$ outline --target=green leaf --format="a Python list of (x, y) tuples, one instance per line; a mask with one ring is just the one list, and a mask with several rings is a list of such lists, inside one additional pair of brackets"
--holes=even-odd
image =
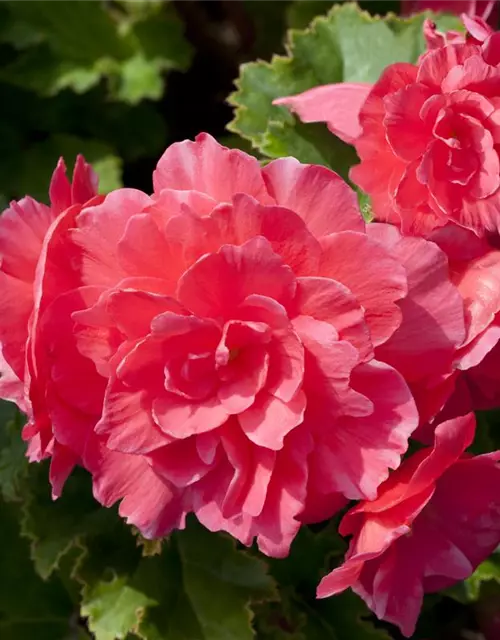
[(298, 533), (292, 544), (289, 556), (283, 559), (268, 558), (268, 563), (272, 574), (280, 585), (293, 585), (300, 590), (302, 594), (314, 600), (317, 585), (322, 577), (331, 566), (337, 564), (343, 556), (347, 548), (345, 540), (338, 534), (338, 523), (340, 518), (337, 516), (329, 521), (325, 526), (321, 525), (314, 527), (319, 530), (313, 531), (311, 527), (302, 527)]
[[(25, 488), (25, 501), (23, 505), (22, 533), (31, 541), (31, 556), (36, 570), (42, 578), (47, 579), (59, 565), (62, 558), (75, 547), (80, 548), (79, 559), (86, 553), (87, 537), (113, 533), (116, 523), (121, 524), (113, 510), (103, 508), (93, 499), (90, 478), (82, 469), (76, 469), (67, 481), (61, 498), (55, 501), (51, 498), (47, 466), (43, 465), (31, 465), (29, 482)], [(104, 560), (98, 572), (110, 565)]]
[(14, 17), (36, 28), (44, 35), (49, 46), (59, 58), (83, 65), (92, 63), (101, 57), (111, 56), (117, 59), (124, 59), (133, 53), (133, 48), (126, 38), (120, 35), (115, 22), (105, 8), (104, 3), (81, 0), (73, 0), (69, 2), (19, 2), (12, 0), (7, 3), (8, 9)]
[(321, 601), (316, 598), (316, 590), (319, 582), (326, 573), (341, 562), (346, 550), (346, 543), (338, 533), (338, 523), (340, 515), (325, 524), (302, 528), (293, 542), (289, 556), (284, 559), (268, 559), (271, 573), (277, 580), (280, 591), (280, 598), (278, 602), (265, 603), (256, 607), (256, 625), (261, 639), (266, 640), (391, 640), (386, 633), (375, 628), (368, 619), (371, 615), (362, 600), (350, 591)]
[(256, 609), (256, 623), (259, 640), (391, 640), (391, 636), (382, 629), (376, 628), (370, 620), (373, 616), (361, 599), (352, 592), (348, 591), (325, 600), (317, 600), (313, 598), (304, 598), (295, 592), (291, 586), (280, 589), (281, 600), (276, 603), (265, 603)]
[(141, 592), (129, 586), (124, 578), (116, 576), (109, 582), (99, 582), (95, 587), (84, 590), (84, 601), (81, 608), (81, 615), (88, 618), (89, 629), (94, 633), (96, 640), (121, 640), (136, 628), (144, 614), (146, 607), (157, 604), (154, 600), (150, 599)]
[(0, 565), (1, 569), (0, 592), (0, 639), (8, 640), (67, 640), (71, 637), (78, 637), (83, 640), (84, 635), (77, 635), (79, 632), (72, 602), (60, 581), (55, 578), (45, 582), (36, 574), (30, 561), (28, 542), (19, 536), (18, 509), (13, 505), (7, 505), (0, 500)]
[(469, 601), (474, 601), (479, 598), (481, 586), (484, 582), (494, 581), (500, 584), (500, 554), (494, 554), (488, 559), (481, 563), (475, 571), (464, 583), (465, 590)]
[(15, 501), (20, 499), (21, 488), (28, 471), (28, 462), (26, 458), (26, 444), (21, 437), (21, 428), (22, 420), (21, 416), (14, 405), (0, 400), (0, 489), (5, 501)]
[[(137, 42), (137, 47), (142, 53), (146, 59), (158, 62), (164, 70), (172, 69), (185, 70), (189, 67), (193, 54), (192, 48), (184, 36), (184, 26), (171, 4), (163, 2), (150, 3), (149, 13), (133, 23), (132, 32)], [(135, 3), (127, 2), (128, 7)]]
[(228, 126), (229, 130), (250, 141), (255, 148), (271, 158), (292, 154), (304, 162), (316, 162), (334, 169), (346, 177), (348, 168), (356, 161), (352, 151), (348, 149), (321, 125), (301, 125), (286, 108), (271, 105), (274, 99), (299, 93), (319, 85), (340, 82), (375, 82), (387, 65), (398, 61), (415, 62), (424, 48), (422, 25), (427, 14), (421, 14), (408, 19), (402, 19), (392, 15), (385, 18), (373, 17), (362, 11), (354, 4), (335, 5), (326, 16), (316, 18), (306, 30), (290, 31), (287, 40), (287, 56), (275, 56), (270, 63), (260, 61), (242, 65), (236, 91), (228, 99), (235, 108), (234, 119)]
[(260, 149), (264, 154), (271, 158), (277, 158), (285, 156), (292, 156), (298, 158), (305, 163), (318, 164), (334, 168), (344, 179), (348, 179), (348, 171), (357, 161), (357, 155), (353, 148), (332, 135), (324, 124), (318, 123), (306, 125), (300, 122), (292, 124), (284, 122), (270, 122), (267, 130), (264, 135)]
[(134, 105), (144, 99), (159, 99), (164, 93), (164, 72), (173, 69), (183, 70), (188, 67), (193, 53), (184, 36), (184, 26), (169, 3), (142, 2), (140, 11), (133, 10), (134, 2), (124, 4), (119, 11), (103, 2), (74, 1), (70, 2), (36, 4), (28, 2), (20, 6), (17, 0), (5, 3), (11, 14), (11, 23), (24, 25), (41, 37), (32, 43), (41, 45), (28, 48), (0, 70), (0, 78), (7, 82), (34, 90), (43, 95), (54, 95), (64, 89), (69, 88), (80, 94), (94, 87), (104, 78), (108, 81), (110, 92), (115, 99)]
[(18, 20), (9, 13), (6, 2), (4, 2), (0, 8), (0, 43), (6, 43), (19, 50), (38, 44), (43, 41), (43, 35), (39, 30), (25, 22)]
[(121, 161), (112, 148), (106, 144), (96, 140), (86, 140), (63, 134), (57, 134), (35, 145), (25, 151), (21, 159), (22, 163), (22, 169), (18, 175), (17, 190), (20, 196), (28, 193), (33, 197), (42, 201), (46, 201), (50, 178), (60, 156), (64, 157), (68, 167), (72, 167), (78, 154), (83, 154), (88, 162), (92, 164), (99, 178), (99, 193), (105, 193), (122, 186), (121, 177)]
[(119, 79), (119, 86), (114, 92), (114, 97), (127, 103), (132, 105), (137, 104), (142, 100), (146, 98), (157, 100), (163, 95), (162, 63), (147, 61), (141, 53), (123, 62)]
[(276, 594), (273, 580), (268, 576), (265, 563), (244, 551), (237, 550), (234, 541), (227, 536), (212, 534), (191, 520), (186, 530), (175, 535), (165, 544), (161, 556), (143, 559), (133, 582), (134, 586), (141, 585), (148, 596), (158, 602), (158, 607), (149, 610), (139, 628), (139, 636), (147, 640), (250, 640), (255, 637), (251, 624), (252, 615), (250, 603), (275, 598)]
[(350, 590), (324, 600), (316, 601), (314, 608), (309, 608), (305, 632), (306, 638), (313, 640), (315, 636), (311, 633), (323, 630), (329, 635), (318, 635), (318, 640), (329, 638), (333, 640), (372, 640), (391, 640), (391, 636), (384, 630), (375, 627), (369, 619), (371, 613), (359, 597)]

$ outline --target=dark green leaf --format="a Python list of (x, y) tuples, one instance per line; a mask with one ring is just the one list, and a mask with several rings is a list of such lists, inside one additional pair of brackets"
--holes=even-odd
[(4, 500), (9, 501), (19, 500), (22, 483), (27, 474), (28, 466), (28, 462), (26, 458), (26, 446), (21, 437), (21, 429), (22, 419), (15, 406), (15, 405), (0, 400), (0, 489), (3, 496)]
[(19, 536), (18, 509), (13, 505), (8, 505), (0, 501), (0, 565), (1, 569), (0, 592), (0, 639), (9, 640), (66, 640), (70, 637), (77, 637), (77, 618), (71, 600), (60, 582), (55, 578), (45, 583), (35, 572), (30, 560), (28, 542)]
[[(104, 509), (93, 499), (89, 475), (82, 470), (75, 470), (66, 483), (62, 497), (55, 501), (51, 498), (46, 465), (31, 465), (29, 483), (25, 488), (23, 511), (22, 532), (31, 542), (31, 556), (37, 571), (44, 579), (48, 578), (58, 566), (62, 557), (77, 546), (82, 552), (77, 556), (82, 556), (86, 548), (83, 544), (89, 536), (96, 536), (104, 532), (111, 536), (118, 521), (113, 510)], [(111, 566), (103, 562), (104, 567)]]
[(151, 598), (157, 601), (159, 606), (149, 610), (140, 628), (140, 636), (148, 640), (250, 640), (255, 637), (251, 624), (252, 615), (249, 606), (252, 602), (276, 598), (273, 580), (267, 575), (265, 563), (243, 551), (236, 550), (234, 541), (227, 536), (213, 534), (191, 521), (186, 530), (172, 537), (172, 541), (165, 543), (161, 556), (144, 559), (134, 580), (133, 585), (142, 585), (145, 593)]
[(45, 36), (47, 43), (59, 58), (83, 65), (90, 64), (102, 57), (109, 56), (118, 59), (124, 59), (133, 53), (133, 48), (126, 38), (120, 35), (116, 24), (105, 9), (105, 5), (99, 1), (89, 2), (82, 0), (77, 0), (58, 2), (19, 2), (12, 0), (8, 3), (8, 9), (14, 17), (38, 29)]
[(64, 157), (68, 167), (72, 167), (78, 154), (83, 154), (87, 161), (91, 163), (99, 178), (99, 192), (105, 193), (122, 186), (121, 179), (121, 160), (109, 146), (97, 140), (85, 140), (73, 136), (56, 134), (44, 141), (34, 145), (22, 155), (22, 170), (18, 178), (17, 190), (21, 194), (29, 193), (33, 197), (42, 201), (46, 201), (49, 182), (53, 171), (60, 156)]

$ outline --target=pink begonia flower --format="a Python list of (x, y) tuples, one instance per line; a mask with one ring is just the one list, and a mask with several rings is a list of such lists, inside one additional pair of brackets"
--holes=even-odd
[[(457, 366), (457, 356), (467, 337), (464, 323), (467, 306), (458, 289), (450, 279), (450, 268), (448, 255), (436, 245), (421, 238), (403, 236), (395, 226), (383, 223), (372, 223), (367, 226), (368, 235), (393, 251), (405, 267), (408, 275), (409, 295), (399, 303), (403, 314), (403, 321), (398, 329), (387, 342), (376, 349), (376, 357), (390, 364), (403, 374), (411, 389), (419, 411), (421, 425), (426, 424), (439, 413), (453, 392)], [(462, 339), (452, 351), (447, 345), (460, 335)], [(433, 292), (431, 306), (429, 291)]]
[(204, 133), (195, 140), (171, 145), (157, 164), (152, 197), (132, 189), (115, 190), (99, 204), (61, 214), (47, 232), (39, 258), (34, 285), (35, 305), (29, 328), (26, 383), (33, 414), (23, 434), (47, 456), (59, 444), (67, 456), (52, 461), (51, 476), (56, 495), (75, 461), (93, 474), (95, 497), (107, 507), (120, 499), (120, 514), (151, 538), (183, 526), (186, 513), (193, 512), (210, 530), (226, 530), (247, 545), (256, 537), (263, 553), (284, 556), (301, 523), (331, 517), (348, 499), (375, 499), (378, 487), (399, 464), (419, 417), (404, 375), (409, 373), (424, 387), (426, 377), (448, 369), (465, 336), (462, 298), (449, 279), (445, 255), (435, 244), (422, 239), (402, 238), (397, 230), (383, 241), (367, 232), (353, 192), (334, 172), (287, 158), (274, 161), (262, 170), (257, 160), (237, 150), (228, 150)]
[[(486, 410), (500, 407), (500, 372), (497, 362), (500, 349), (500, 250), (483, 237), (479, 238), (473, 232), (450, 224), (432, 233), (429, 237), (447, 254), (451, 278), (463, 299), (466, 325), (466, 337), (462, 345), (455, 353), (454, 370), (450, 376), (446, 376), (426, 398), (433, 410), (420, 414), (425, 427), (414, 433), (414, 437), (424, 442), (432, 441), (433, 425), (424, 423), (436, 413), (431, 401), (438, 400), (442, 411), (436, 418), (437, 422), (475, 410)], [(413, 390), (419, 404), (419, 393)]]
[(402, 15), (409, 15), (428, 10), (436, 12), (445, 12), (460, 15), (464, 13), (470, 16), (477, 16), (488, 22), (492, 27), (496, 27), (498, 20), (498, 0), (402, 0), (401, 5), (401, 11)]
[(406, 459), (380, 488), (377, 499), (371, 502), (361, 502), (345, 515), (340, 525), (341, 535), (353, 535), (344, 563), (320, 581), (317, 593), (320, 598), (331, 596), (351, 587), (367, 604), (378, 618), (397, 624), (407, 638), (413, 634), (422, 603), (424, 593), (438, 591), (470, 576), (478, 565), (492, 553), (500, 542), (500, 451), (474, 457), (463, 453), (474, 437), (475, 421), (473, 413), (441, 424), (436, 428), (434, 446), (419, 451)]
[(2, 292), (2, 321), (0, 325), (0, 340), (2, 344), (1, 368), (2, 374), (0, 385), (3, 397), (21, 403), (24, 397), (25, 355), (29, 321), (33, 307), (33, 282), (44, 239), (50, 226), (60, 213), (72, 206), (82, 205), (96, 196), (97, 180), (91, 169), (81, 155), (77, 157), (72, 184), (67, 180), (65, 162), (60, 159), (52, 178), (49, 194), (51, 203), (49, 207), (28, 196), (18, 201), (11, 202), (10, 207), (3, 212), (0, 221), (0, 288)]
[[(500, 34), (494, 33), (481, 19), (462, 16), (470, 35), (465, 39), (443, 39), (443, 46), (438, 46), (434, 40), (430, 40), (431, 49), (420, 58), (417, 64), (399, 63), (390, 65), (371, 89), (364, 85), (342, 84), (312, 89), (320, 99), (315, 105), (310, 92), (297, 96), (279, 99), (274, 103), (291, 107), (305, 121), (323, 121), (344, 140), (351, 139), (361, 160), (360, 164), (351, 169), (350, 178), (371, 197), (372, 208), (377, 219), (400, 225), (404, 233), (424, 235), (451, 222), (473, 230), (477, 235), (500, 229), (500, 161), (497, 148), (500, 136)], [(352, 95), (352, 109), (345, 109), (347, 98), (335, 103), (335, 95), (346, 91)]]

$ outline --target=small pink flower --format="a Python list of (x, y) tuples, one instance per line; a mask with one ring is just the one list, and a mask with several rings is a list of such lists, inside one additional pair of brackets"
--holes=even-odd
[(463, 453), (473, 440), (475, 425), (474, 416), (470, 414), (441, 424), (436, 429), (434, 447), (420, 450), (405, 461), (380, 488), (377, 500), (359, 504), (346, 514), (340, 525), (342, 535), (353, 535), (344, 563), (324, 578), (318, 588), (318, 597), (329, 597), (350, 587), (361, 596), (378, 617), (398, 625), (405, 636), (410, 637), (413, 633), (425, 592), (438, 591), (470, 576), (478, 565), (491, 554), (500, 542), (500, 498), (498, 492), (500, 477), (500, 452), (473, 457)]
[(402, 0), (401, 14), (405, 15), (409, 15), (427, 10), (438, 12), (445, 12), (460, 15), (464, 13), (470, 16), (476, 16), (488, 22), (491, 26), (496, 27), (498, 20), (498, 0)]
[[(354, 145), (361, 160), (351, 171), (351, 179), (369, 194), (376, 217), (401, 226), (404, 233), (425, 235), (451, 221), (480, 235), (500, 228), (500, 163), (497, 146), (500, 139), (500, 38), (480, 20), (465, 17), (464, 21), (471, 34), (467, 39), (450, 39), (441, 43), (432, 41), (433, 32), (427, 34), (431, 48), (416, 64), (398, 63), (388, 66), (374, 86), (343, 84), (318, 87), (298, 96), (278, 99), (275, 103), (287, 105), (305, 121), (325, 121), (333, 132)], [(346, 106), (350, 99), (352, 108)]]

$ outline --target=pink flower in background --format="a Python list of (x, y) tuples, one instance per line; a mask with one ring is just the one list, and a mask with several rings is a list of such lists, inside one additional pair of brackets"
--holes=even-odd
[(26, 385), (33, 416), (23, 432), (37, 458), (52, 455), (51, 478), (56, 496), (75, 462), (92, 472), (95, 497), (106, 506), (121, 499), (120, 513), (150, 538), (183, 526), (186, 513), (193, 512), (211, 530), (227, 530), (247, 545), (256, 537), (261, 549), (269, 555), (284, 556), (301, 523), (328, 518), (350, 499), (374, 499), (389, 470), (397, 467), (419, 417), (406, 381), (425, 388), (428, 379), (448, 370), (465, 336), (462, 298), (449, 279), (445, 254), (434, 244), (418, 238), (402, 238), (398, 230), (376, 224), (366, 230), (353, 192), (333, 172), (288, 158), (274, 161), (262, 170), (254, 157), (219, 146), (210, 136), (200, 135), (195, 142), (176, 143), (165, 152), (154, 174), (154, 195), (125, 188), (111, 193), (101, 202), (64, 210), (49, 227), (40, 247), (34, 287), (35, 303), (29, 326)]
[(350, 587), (362, 597), (378, 618), (397, 624), (407, 638), (413, 634), (425, 592), (438, 591), (470, 576), (478, 565), (492, 553), (500, 542), (500, 497), (498, 491), (500, 479), (499, 452), (473, 457), (463, 453), (474, 437), (475, 417), (470, 414), (441, 424), (436, 429), (433, 447), (420, 450), (405, 461), (380, 488), (377, 499), (371, 502), (362, 502), (347, 513), (340, 525), (341, 535), (353, 535), (344, 563), (324, 578), (318, 588), (318, 597), (329, 597)]
[[(463, 18), (473, 37), (467, 40), (433, 48), (421, 57), (418, 64), (398, 63), (389, 66), (371, 89), (365, 85), (342, 84), (315, 88), (298, 96), (278, 99), (275, 103), (289, 106), (305, 121), (325, 121), (332, 131), (355, 146), (362, 163), (351, 169), (351, 179), (370, 195), (375, 217), (401, 226), (404, 233), (425, 234), (451, 221), (480, 235), (487, 231), (496, 231), (500, 225), (500, 163), (497, 146), (500, 136), (500, 45), (497, 34), (490, 31), (479, 20)], [(350, 100), (352, 109), (345, 108)]]
[(409, 15), (427, 10), (431, 10), (435, 12), (442, 12), (453, 13), (457, 15), (464, 13), (470, 16), (477, 16), (488, 22), (492, 27), (496, 27), (498, 20), (498, 0), (402, 0), (401, 5), (401, 13), (404, 15)]

